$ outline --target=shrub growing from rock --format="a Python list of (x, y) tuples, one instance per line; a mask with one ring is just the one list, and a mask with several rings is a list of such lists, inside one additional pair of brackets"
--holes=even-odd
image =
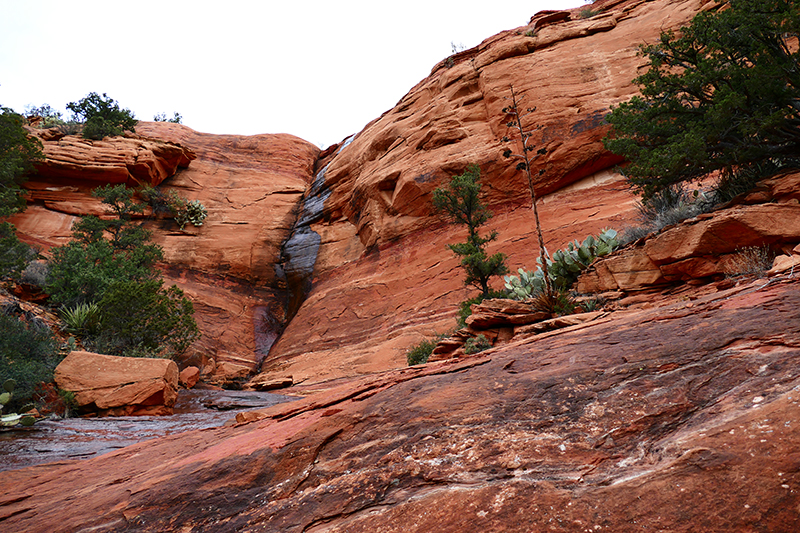
[(100, 312), (97, 327), (99, 333), (95, 339), (95, 345), (101, 352), (113, 355), (128, 355), (158, 357), (174, 357), (184, 352), (200, 335), (193, 317), (194, 311), (193, 305), (189, 299), (185, 297), (182, 290), (175, 286), (164, 288), (162, 280), (148, 280), (144, 281), (118, 281), (111, 285), (105, 292), (98, 305)]
[(120, 108), (118, 103), (104, 92), (101, 96), (93, 92), (77, 102), (69, 102), (66, 107), (83, 123), (82, 137), (95, 140), (101, 140), (106, 137), (123, 135), (124, 131), (135, 131), (135, 127), (138, 122), (130, 110)]
[(718, 169), (727, 174), (768, 159), (795, 159), (800, 147), (800, 106), (800, 77), (796, 71), (800, 53), (793, 42), (800, 29), (800, 13), (795, 2), (783, 0), (730, 0), (726, 9), (701, 12), (680, 32), (663, 32), (658, 43), (641, 46), (641, 54), (649, 59), (649, 70), (632, 81), (641, 87), (641, 94), (613, 109), (607, 119), (613, 127), (612, 134), (604, 140), (606, 147), (632, 162), (623, 171), (646, 199), (671, 184), (696, 179)]
[(53, 381), (53, 371), (62, 358), (55, 338), (49, 328), (33, 320), (27, 321), (12, 311), (0, 309), (0, 383), (12, 378), (16, 383), (13, 400), (8, 405), (8, 409), (18, 409), (34, 399), (34, 388), (40, 383)]
[(493, 231), (486, 237), (479, 236), (479, 230), (493, 215), (480, 200), (480, 168), (476, 165), (470, 165), (464, 173), (453, 177), (446, 188), (436, 188), (433, 195), (433, 203), (436, 210), (449, 218), (454, 223), (467, 226), (468, 237), (466, 242), (447, 245), (451, 251), (461, 258), (461, 265), (466, 273), (465, 285), (472, 285), (481, 290), (482, 295), (488, 295), (490, 291), (489, 281), (492, 277), (504, 275), (508, 270), (505, 264), (506, 254), (498, 253), (488, 256), (486, 252), (486, 245), (497, 238), (497, 232)]

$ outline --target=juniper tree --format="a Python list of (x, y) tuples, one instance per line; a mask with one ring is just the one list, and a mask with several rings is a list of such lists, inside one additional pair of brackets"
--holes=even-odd
[(800, 147), (800, 51), (796, 45), (800, 30), (800, 3), (788, 0), (731, 0), (717, 12), (701, 12), (679, 32), (665, 31), (655, 44), (641, 46), (640, 53), (649, 59), (649, 70), (633, 80), (641, 88), (641, 94), (614, 108), (606, 120), (613, 126), (612, 134), (604, 140), (606, 147), (630, 161), (624, 172), (646, 200), (673, 184), (698, 178), (718, 169), (728, 176), (732, 171), (756, 165), (765, 160), (796, 163)]
[(461, 260), (461, 265), (467, 273), (464, 285), (472, 285), (481, 290), (482, 295), (487, 298), (490, 294), (489, 281), (493, 276), (500, 276), (508, 272), (505, 262), (506, 256), (502, 252), (487, 256), (486, 245), (497, 238), (497, 232), (493, 231), (486, 237), (480, 237), (479, 230), (493, 215), (480, 200), (480, 168), (473, 164), (461, 175), (453, 176), (447, 188), (437, 188), (432, 196), (435, 209), (449, 218), (455, 223), (467, 226), (469, 234), (466, 242), (447, 245)]

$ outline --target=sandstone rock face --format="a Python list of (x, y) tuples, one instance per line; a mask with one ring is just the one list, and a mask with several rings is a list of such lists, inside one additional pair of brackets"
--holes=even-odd
[(263, 380), (292, 375), (295, 383), (311, 383), (405, 365), (405, 351), (424, 338), (453, 329), (456, 304), (475, 294), (462, 287), (462, 272), (446, 244), (464, 240), (464, 229), (448, 226), (432, 213), (431, 192), (473, 162), (481, 166), (484, 199), (495, 214), (485, 230), (496, 229), (500, 238), (489, 250), (507, 252), (512, 273), (519, 267), (533, 269), (538, 255), (526, 178), (502, 153), (507, 147), (519, 151), (518, 145), (502, 142), (509, 131), (505, 113), (510, 84), (523, 98), (522, 107), (537, 107), (528, 127), (537, 127), (533, 142), (548, 151), (534, 165), (545, 172), (537, 181), (547, 248), (552, 251), (606, 227), (618, 228), (635, 216), (634, 200), (621, 177), (609, 169), (621, 161), (604, 150), (601, 140), (608, 131), (602, 120), (610, 107), (638, 92), (631, 82), (645, 62), (636, 54), (639, 43), (655, 40), (663, 29), (683, 25), (704, 6), (699, 0), (671, 1), (605, 2), (603, 15), (581, 20), (578, 11), (537, 15), (527, 26), (501, 33), (440, 63), (394, 107), (345, 143), (330, 150), (314, 198), (325, 207), (308, 228), (319, 236), (312, 291), (262, 365)]
[(750, 247), (764, 247), (780, 254), (781, 250), (789, 252), (781, 262), (792, 267), (798, 254), (791, 252), (800, 242), (800, 204), (789, 194), (776, 195), (774, 191), (786, 190), (786, 182), (795, 183), (796, 174), (769, 180), (773, 192), (758, 197), (771, 203), (738, 205), (712, 213), (704, 214), (667, 229), (643, 242), (639, 242), (595, 263), (578, 281), (577, 288), (580, 292), (596, 292), (620, 290), (631, 291), (642, 290), (670, 283), (724, 276), (734, 272), (738, 254)]
[(47, 178), (78, 182), (91, 181), (98, 185), (109, 184), (125, 184), (133, 187), (147, 184), (155, 186), (176, 173), (179, 168), (186, 168), (196, 156), (192, 150), (176, 144), (156, 139), (150, 139), (131, 134), (125, 137), (111, 137), (101, 140), (92, 140), (73, 135), (59, 135), (55, 129), (46, 130), (30, 129), (42, 142), (43, 152), (46, 159), (37, 164), (36, 171)]
[(121, 416), (134, 415), (162, 415), (171, 414), (178, 394), (178, 368), (174, 360), (118, 357), (73, 350), (55, 369), (55, 381), (59, 388), (74, 393), (76, 402), (81, 410), (88, 412), (96, 412), (101, 415)]
[[(201, 228), (187, 225), (182, 232), (172, 220), (166, 219), (145, 222), (154, 233), (153, 240), (164, 248), (166, 280), (182, 288), (195, 305), (195, 317), (204, 337), (194, 347), (186, 363), (200, 366), (205, 376), (216, 380), (243, 379), (253, 372), (278, 335), (285, 319), (286, 284), (276, 266), (280, 261), (282, 245), (289, 236), (296, 217), (295, 209), (313, 176), (314, 164), (320, 149), (291, 135), (230, 136), (201, 134), (179, 124), (140, 122), (137, 126), (138, 139), (115, 138), (100, 142), (67, 137), (44, 142), (47, 160), (26, 187), (31, 191), (31, 206), (12, 220), (25, 241), (46, 248), (69, 241), (71, 226), (79, 215), (104, 213), (103, 206), (90, 195), (91, 190), (102, 183), (162, 183), (163, 188), (174, 188), (185, 198), (201, 200), (210, 214)], [(144, 163), (151, 161), (130, 146), (149, 145), (157, 161), (150, 168)], [(163, 183), (161, 173), (151, 177), (150, 171), (180, 168), (178, 173)], [(184, 160), (168, 151), (181, 149)], [(190, 157), (194, 158), (188, 168), (181, 169)]]
[[(572, 330), (533, 335), (467, 359), (418, 366), (367, 377), (311, 397), (239, 417), (240, 425), (174, 435), (132, 446), (85, 462), (69, 462), (4, 472), (0, 479), (0, 518), (5, 529), (17, 531), (230, 531), (426, 532), (612, 531), (796, 531), (800, 523), (800, 481), (798, 403), (800, 340), (800, 285), (787, 277), (763, 288), (761, 283), (720, 292), (685, 293), (647, 311), (622, 311)], [(80, 505), (74, 505), (74, 493), (82, 494)]]

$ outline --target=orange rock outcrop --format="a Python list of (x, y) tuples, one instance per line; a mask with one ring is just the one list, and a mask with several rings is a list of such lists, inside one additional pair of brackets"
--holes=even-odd
[[(183, 197), (200, 200), (210, 213), (202, 227), (186, 226), (182, 232), (170, 218), (146, 222), (156, 243), (163, 246), (165, 279), (180, 286), (194, 303), (197, 321), (203, 335), (187, 361), (202, 368), (205, 376), (223, 380), (242, 379), (253, 372), (281, 330), (285, 312), (286, 288), (276, 265), (280, 262), (281, 246), (291, 232), (296, 215), (296, 207), (313, 176), (313, 166), (320, 149), (292, 135), (233, 136), (201, 134), (179, 124), (139, 122), (136, 139), (115, 138), (100, 142), (68, 137), (44, 140), (46, 159), (26, 186), (31, 192), (28, 210), (12, 218), (22, 238), (45, 249), (68, 241), (72, 225), (79, 215), (105, 213), (102, 204), (89, 193), (101, 183), (161, 183), (165, 176), (149, 171), (137, 175), (137, 169), (178, 171), (163, 186), (176, 189)], [(132, 146), (154, 146), (148, 157), (134, 157)], [(66, 174), (66, 160), (70, 158), (71, 174)], [(141, 160), (155, 161), (151, 166), (143, 165)], [(183, 153), (185, 158), (173, 157), (174, 153)]]

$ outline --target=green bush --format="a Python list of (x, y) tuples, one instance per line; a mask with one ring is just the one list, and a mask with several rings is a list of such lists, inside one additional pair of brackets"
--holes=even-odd
[(162, 280), (149, 280), (145, 281), (117, 281), (108, 287), (98, 305), (101, 310), (98, 326), (99, 333), (94, 340), (96, 347), (105, 353), (120, 355), (141, 355), (173, 357), (184, 352), (200, 335), (193, 317), (194, 309), (191, 302), (178, 287), (174, 286), (164, 289)]
[(480, 334), (475, 337), (472, 337), (466, 340), (464, 347), (465, 354), (470, 355), (481, 352), (488, 349), (492, 347), (491, 343), (488, 340), (483, 334)]
[(188, 222), (197, 227), (202, 226), (207, 216), (207, 210), (203, 204), (197, 200), (189, 201), (180, 195), (172, 188), (165, 193), (162, 189), (146, 186), (140, 190), (140, 194), (144, 200), (150, 203), (154, 214), (164, 214), (169, 213), (174, 219), (182, 231)]
[(131, 222), (132, 214), (142, 212), (145, 207), (132, 201), (133, 191), (121, 185), (96, 188), (92, 195), (100, 197), (116, 217), (108, 221), (92, 216), (83, 217), (73, 228), (73, 240), (63, 246), (52, 249), (53, 258), (50, 262), (46, 288), (53, 305), (71, 307), (79, 304), (99, 301), (108, 286), (117, 281), (141, 281), (158, 278), (160, 274), (154, 267), (155, 263), (163, 258), (163, 252), (159, 246), (149, 243), (150, 232)]
[(438, 341), (435, 339), (425, 339), (418, 344), (412, 347), (406, 354), (407, 362), (409, 366), (426, 363), (436, 347)]
[(631, 161), (623, 170), (645, 199), (672, 183), (697, 180), (715, 170), (730, 171), (769, 159), (795, 159), (800, 147), (800, 106), (800, 78), (796, 74), (800, 53), (794, 43), (800, 24), (796, 2), (781, 0), (729, 0), (726, 9), (701, 12), (685, 27), (676, 32), (664, 31), (656, 43), (641, 46), (641, 54), (649, 59), (649, 70), (633, 80), (641, 89), (641, 94), (613, 108), (607, 119), (613, 127), (611, 135), (604, 140), (605, 147)]
[(67, 104), (67, 108), (83, 123), (83, 137), (90, 139), (99, 140), (109, 136), (118, 136), (123, 135), (124, 131), (135, 131), (135, 127), (138, 122), (131, 111), (127, 109), (121, 109), (116, 101), (108, 97), (105, 92), (101, 96), (96, 93), (92, 92), (81, 100)]
[(29, 246), (18, 239), (15, 232), (15, 227), (11, 224), (7, 222), (0, 222), (0, 278), (7, 277), (18, 279), (30, 261), (36, 258), (36, 252)]
[(57, 342), (49, 328), (33, 321), (27, 323), (11, 313), (0, 311), (0, 383), (12, 378), (16, 381), (16, 388), (9, 409), (16, 409), (34, 400), (34, 390), (37, 384), (51, 382), (53, 378), (53, 371), (62, 358), (57, 349)]
[(31, 137), (24, 128), (25, 119), (11, 109), (0, 107), (0, 217), (8, 216), (24, 209), (26, 203), (24, 191), (21, 186), (27, 179), (26, 174), (33, 169), (33, 162), (44, 158), (39, 140)]

